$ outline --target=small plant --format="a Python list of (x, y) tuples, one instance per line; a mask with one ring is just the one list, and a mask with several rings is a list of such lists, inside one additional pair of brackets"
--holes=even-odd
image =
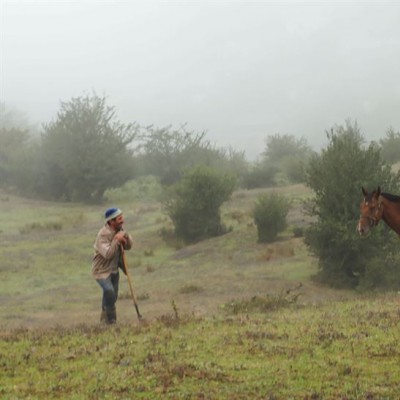
[(142, 293), (137, 296), (137, 300), (141, 301), (146, 300), (147, 300), (151, 297), (150, 296), (148, 292), (143, 292), (145, 293)]
[(234, 300), (224, 305), (224, 310), (231, 314), (237, 314), (253, 312), (262, 312), (275, 311), (279, 309), (288, 307), (297, 303), (298, 298), (302, 294), (298, 291), (302, 286), (301, 282), (297, 287), (283, 290), (277, 294), (268, 294), (265, 296), (254, 296), (247, 300)]
[(175, 233), (173, 228), (162, 227), (159, 232), (160, 237), (162, 238), (167, 245), (173, 248), (178, 249), (185, 247), (185, 244), (184, 240), (176, 237)]
[(202, 288), (196, 285), (190, 284), (186, 284), (188, 285), (184, 285), (179, 291), (180, 293), (185, 294), (193, 293), (197, 293), (202, 291)]
[(27, 234), (33, 231), (57, 231), (62, 230), (63, 225), (61, 222), (57, 221), (48, 221), (50, 222), (43, 223), (39, 222), (35, 222), (28, 224), (24, 225), (23, 227), (19, 229), (20, 234)]
[(276, 193), (272, 193), (269, 195), (265, 195), (258, 197), (253, 214), (258, 233), (258, 242), (265, 243), (274, 241), (279, 233), (283, 231), (287, 226), (286, 217), (289, 210), (289, 203), (284, 196)]
[(146, 272), (151, 273), (152, 273), (156, 270), (155, 269), (152, 265), (147, 264), (149, 265), (146, 265)]
[(67, 226), (71, 226), (76, 228), (82, 226), (87, 222), (87, 218), (85, 214), (81, 212), (80, 213), (72, 214), (68, 214), (68, 216), (63, 217), (63, 221)]
[(153, 257), (154, 255), (154, 250), (152, 249), (145, 249), (143, 253), (145, 257)]
[(178, 327), (180, 323), (180, 317), (178, 309), (174, 299), (171, 300), (171, 305), (173, 310), (173, 314), (166, 314), (162, 315), (157, 319), (161, 322), (166, 326), (171, 327)]
[(304, 231), (303, 227), (298, 226), (294, 226), (296, 227), (293, 227), (293, 233), (294, 237), (303, 237), (304, 235)]

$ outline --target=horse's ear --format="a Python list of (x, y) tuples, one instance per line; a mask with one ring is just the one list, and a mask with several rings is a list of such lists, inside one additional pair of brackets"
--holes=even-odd
[(367, 192), (364, 187), (360, 188), (362, 189), (362, 192), (364, 196), (365, 198), (367, 194)]
[(378, 186), (377, 191), (377, 196), (379, 196), (381, 192), (381, 190), (380, 186)]

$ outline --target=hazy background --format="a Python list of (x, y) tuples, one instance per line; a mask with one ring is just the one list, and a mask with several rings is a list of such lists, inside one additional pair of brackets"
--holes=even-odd
[(259, 155), (265, 146), (265, 137), (278, 133), (306, 137), (312, 146), (318, 148), (326, 143), (325, 130), (350, 118), (356, 120), (368, 140), (382, 138), (389, 127), (400, 131), (400, 3), (383, 1), (332, 2), (270, 1), (54, 1), (22, 1), (0, 0), (1, 101), (26, 113), (32, 123), (43, 123), (55, 118), (61, 102), (95, 91), (99, 95), (108, 95), (108, 104), (117, 107), (117, 117), (122, 121), (162, 127), (171, 124), (177, 128), (185, 122), (188, 130), (207, 131), (207, 137), (215, 144), (244, 150), (250, 159)]

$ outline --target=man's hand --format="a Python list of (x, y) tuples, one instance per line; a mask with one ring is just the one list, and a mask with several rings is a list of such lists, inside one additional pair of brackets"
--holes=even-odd
[(121, 231), (120, 231), (115, 234), (114, 239), (118, 241), (120, 244), (125, 245), (126, 245), (127, 241), (126, 240), (126, 236), (125, 232)]

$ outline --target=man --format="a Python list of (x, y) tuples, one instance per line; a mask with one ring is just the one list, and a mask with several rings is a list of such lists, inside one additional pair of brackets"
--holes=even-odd
[(133, 242), (132, 238), (123, 228), (124, 218), (122, 212), (119, 208), (108, 208), (105, 213), (105, 224), (98, 233), (94, 245), (95, 253), (92, 265), (92, 274), (102, 289), (103, 291), (101, 321), (110, 324), (116, 323), (116, 308), (115, 304), (118, 298), (119, 278), (119, 268), (125, 268), (121, 263), (121, 246), (126, 250), (132, 249)]

